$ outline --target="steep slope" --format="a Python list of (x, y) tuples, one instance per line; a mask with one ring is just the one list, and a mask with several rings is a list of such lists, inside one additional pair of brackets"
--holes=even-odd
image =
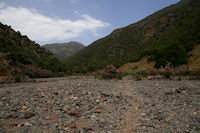
[(0, 66), (0, 74), (1, 78), (2, 76), (6, 77), (10, 79), (12, 77), (22, 75), (26, 75), (32, 77), (46, 77), (55, 75), (56, 73), (65, 71), (65, 68), (62, 63), (57, 60), (52, 54), (34, 42), (28, 39), (27, 36), (22, 36), (19, 32), (15, 32), (10, 26), (4, 25), (0, 22), (0, 55), (1, 59)]
[(59, 43), (49, 44), (42, 46), (54, 54), (54, 56), (58, 58), (60, 61), (64, 61), (65, 60), (69, 57), (73, 55), (77, 52), (85, 47), (84, 45), (78, 42), (72, 41), (71, 42), (65, 43)]
[[(178, 4), (172, 5), (161, 10), (136, 23), (120, 29), (113, 31), (110, 35), (106, 37), (96, 41), (67, 60), (68, 68), (72, 68), (72, 71), (79, 72), (84, 72), (96, 70), (104, 68), (108, 64), (112, 64), (118, 67), (126, 63), (130, 62), (134, 62), (139, 60), (145, 56), (150, 56), (149, 60), (158, 60), (159, 55), (159, 51), (167, 51), (164, 49), (169, 49), (174, 46), (181, 49), (177, 51), (181, 58), (180, 54), (184, 54), (182, 61), (178, 62), (176, 65), (187, 63), (187, 56), (185, 52), (192, 50), (195, 44), (199, 43), (200, 33), (200, 0), (181, 0)], [(168, 59), (171, 59), (170, 55), (166, 57), (162, 57), (164, 61), (158, 62), (157, 65), (164, 65)], [(177, 53), (176, 49), (172, 52), (173, 53)], [(163, 53), (160, 54), (163, 55)]]
[(189, 54), (188, 64), (191, 69), (196, 72), (196, 71), (200, 72), (200, 44), (198, 45), (196, 45), (194, 49), (195, 50), (190, 51)]

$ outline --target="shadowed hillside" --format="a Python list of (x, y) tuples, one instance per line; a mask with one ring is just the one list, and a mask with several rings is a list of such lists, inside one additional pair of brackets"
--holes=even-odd
[(15, 32), (10, 26), (4, 25), (0, 23), (0, 55), (1, 59), (0, 66), (0, 77), (4, 77), (9, 79), (14, 78), (19, 79), (19, 78), (24, 76), (35, 77), (44, 77), (55, 76), (59, 74), (60, 72), (64, 72), (65, 68), (63, 64), (59, 61), (49, 52), (34, 42), (30, 40), (27, 36), (22, 36), (19, 32)]

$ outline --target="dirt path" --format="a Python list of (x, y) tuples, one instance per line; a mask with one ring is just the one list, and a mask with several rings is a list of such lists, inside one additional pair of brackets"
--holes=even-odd
[(34, 83), (28, 82), (30, 83), (5, 84), (0, 86), (0, 132), (31, 132), (40, 133), (48, 132), (87, 133), (141, 133), (145, 133), (174, 132), (200, 132), (200, 82), (187, 80), (181, 81), (164, 80), (156, 81), (137, 81), (125, 79), (117, 81), (113, 80), (99, 80), (92, 77), (69, 77), (67, 78), (43, 79), (39, 79)]
[(122, 126), (120, 131), (117, 132), (119, 133), (123, 132), (126, 133), (131, 133), (135, 132), (133, 130), (134, 125), (137, 125), (138, 121), (137, 119), (136, 119), (139, 114), (138, 113), (138, 109), (141, 98), (139, 98), (139, 96), (135, 93), (134, 93), (136, 89), (135, 85), (133, 84), (128, 83), (128, 80), (126, 83), (126, 87), (123, 91), (122, 89), (122, 94), (128, 96), (128, 97), (132, 97), (129, 102), (130, 102), (130, 104), (127, 108), (126, 112), (123, 115), (123, 119), (121, 124)]

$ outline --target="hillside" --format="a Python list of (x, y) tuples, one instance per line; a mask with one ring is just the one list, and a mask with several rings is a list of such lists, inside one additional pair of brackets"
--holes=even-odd
[(21, 76), (38, 77), (44, 77), (55, 76), (60, 72), (64, 72), (65, 68), (62, 63), (55, 58), (52, 54), (34, 42), (30, 40), (27, 36), (22, 36), (19, 32), (15, 32), (10, 26), (4, 25), (0, 23), (0, 73), (0, 77), (10, 79), (15, 78), (19, 79)]
[(196, 0), (181, 0), (179, 3), (172, 5), (161, 10), (134, 24), (132, 24), (126, 27), (114, 30), (110, 35), (106, 37), (96, 41), (67, 60), (68, 68), (72, 68), (72, 71), (77, 72), (85, 72), (97, 70), (102, 69), (108, 64), (112, 64), (118, 67), (129, 62), (135, 62), (140, 60), (144, 57), (148, 57), (148, 61), (156, 61), (155, 67), (160, 67), (166, 65), (167, 61), (170, 61), (175, 66), (187, 63), (188, 58), (187, 53), (194, 48), (195, 45), (199, 43), (200, 33), (200, 1)]
[(54, 56), (58, 58), (60, 61), (64, 61), (65, 60), (69, 57), (73, 55), (77, 52), (85, 47), (84, 45), (78, 42), (72, 41), (73, 42), (63, 43), (59, 43), (49, 44), (42, 46), (54, 54)]

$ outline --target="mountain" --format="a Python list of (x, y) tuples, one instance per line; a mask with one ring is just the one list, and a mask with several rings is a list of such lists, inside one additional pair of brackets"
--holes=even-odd
[(160, 67), (166, 65), (168, 60), (175, 66), (187, 63), (188, 56), (187, 53), (193, 49), (195, 45), (200, 43), (200, 0), (182, 0), (176, 4), (172, 5), (161, 10), (155, 13), (136, 23), (130, 25), (126, 27), (114, 30), (111, 34), (101, 39), (94, 42), (76, 54), (67, 59), (66, 63), (68, 68), (75, 72), (84, 72), (93, 71), (105, 68), (105, 65), (112, 64), (118, 67), (129, 62), (135, 62), (140, 60), (144, 57), (148, 57), (148, 61), (155, 61), (155, 67)]
[(54, 56), (58, 58), (60, 61), (64, 61), (65, 60), (69, 57), (73, 55), (77, 52), (85, 47), (84, 45), (78, 42), (72, 41), (71, 42), (65, 43), (59, 43), (49, 44), (42, 46), (54, 54)]
[(55, 58), (52, 54), (42, 47), (29, 39), (27, 36), (22, 36), (19, 32), (15, 32), (10, 26), (4, 25), (0, 22), (0, 80), (3, 78), (11, 79), (14, 78), (19, 79), (19, 78), (24, 76), (35, 77), (44, 77), (55, 76), (59, 74), (61, 72), (65, 72), (65, 68), (63, 64)]

